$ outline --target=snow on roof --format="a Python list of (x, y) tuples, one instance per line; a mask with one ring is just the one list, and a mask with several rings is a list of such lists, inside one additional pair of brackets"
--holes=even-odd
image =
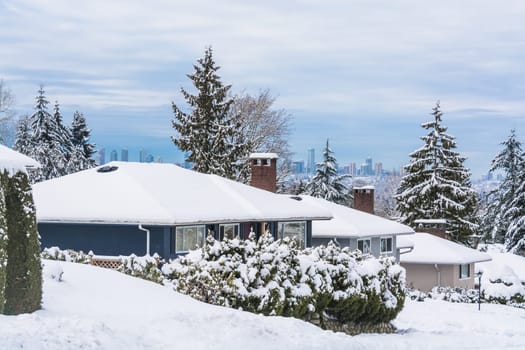
[(367, 237), (388, 235), (411, 234), (415, 231), (408, 226), (371, 214), (341, 205), (336, 204), (323, 199), (303, 195), (299, 197), (303, 200), (301, 201), (329, 210), (333, 216), (333, 220), (323, 221), (312, 221), (312, 236), (315, 238), (331, 238), (336, 237), (340, 238), (361, 237)]
[(251, 153), (249, 156), (250, 159), (277, 159), (280, 157), (275, 153)]
[(396, 241), (396, 249), (405, 249), (414, 248), (414, 243), (410, 236), (405, 237), (399, 238)]
[[(278, 221), (292, 220), (331, 219), (331, 214), (328, 210), (303, 202), (292, 201), (288, 198), (214, 175), (206, 175), (171, 164), (121, 162), (111, 162), (103, 167), (95, 168), (35, 184), (32, 189), (37, 211), (37, 221), (42, 222), (128, 223), (156, 224), (162, 225), (274, 220)], [(96, 170), (110, 170), (104, 173)]]
[(415, 222), (413, 223), (420, 224), (446, 224), (448, 220), (444, 219), (418, 219), (413, 221)]
[(449, 240), (438, 237), (428, 233), (418, 232), (409, 237), (398, 237), (396, 244), (404, 245), (407, 239), (414, 243), (414, 249), (410, 252), (400, 255), (400, 259), (401, 263), (436, 264), (465, 264), (477, 262), (488, 261), (492, 259), (489, 255), (467, 247)]
[(376, 188), (372, 185), (364, 185), (366, 186), (353, 187), (354, 190), (373, 190)]
[(39, 168), (40, 164), (33, 159), (23, 154), (13, 150), (10, 148), (0, 144), (0, 169), (4, 170), (13, 171), (13, 170), (20, 171), (18, 170), (26, 171), (27, 168)]
[(522, 283), (525, 283), (525, 257), (511, 253), (512, 252), (505, 252), (504, 248), (500, 249), (497, 249), (497, 245), (488, 245), (487, 255), (488, 253), (492, 259), (492, 261), (479, 264), (476, 265), (476, 269), (482, 271), (488, 268), (500, 267), (502, 268), (506, 266), (512, 269)]

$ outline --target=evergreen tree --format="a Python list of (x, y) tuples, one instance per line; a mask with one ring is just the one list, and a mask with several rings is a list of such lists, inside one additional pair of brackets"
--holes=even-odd
[(15, 141), (13, 149), (23, 154), (29, 155), (34, 148), (32, 137), (32, 128), (31, 130), (30, 120), (28, 116), (22, 116), (18, 122), (17, 127)]
[(327, 140), (325, 148), (323, 152), (323, 162), (316, 164), (316, 172), (312, 179), (306, 186), (305, 194), (313, 196), (313, 197), (322, 198), (335, 203), (344, 205), (348, 205), (352, 197), (350, 191), (344, 183), (343, 180), (352, 176), (348, 175), (338, 175), (337, 170), (337, 163), (332, 151), (329, 146), (329, 141)]
[(0, 177), (0, 314), (2, 314), (4, 309), (5, 301), (6, 270), (7, 262), (7, 243), (8, 237), (7, 233), (6, 210), (4, 192), (3, 183)]
[(509, 221), (509, 226), (505, 236), (505, 245), (507, 250), (516, 254), (525, 255), (525, 171), (521, 171), (519, 177), (520, 181), (520, 185), (515, 193), (515, 197), (510, 204), (509, 207), (504, 214), (504, 218)]
[(239, 160), (244, 153), (245, 144), (239, 142), (240, 120), (238, 116), (232, 116), (229, 112), (234, 100), (228, 97), (229, 86), (224, 86), (216, 72), (220, 67), (216, 66), (212, 56), (212, 48), (207, 48), (204, 57), (198, 60), (198, 64), (194, 66), (194, 73), (188, 75), (198, 92), (194, 96), (181, 87), (182, 94), (192, 110), (190, 114), (184, 113), (174, 102), (172, 106), (175, 117), (172, 123), (178, 134), (171, 139), (181, 151), (188, 153), (187, 161), (192, 163), (194, 170), (204, 173), (214, 174), (234, 179)]
[(476, 219), (477, 193), (471, 188), (470, 173), (463, 165), (465, 158), (455, 151), (456, 147), (455, 137), (446, 134), (447, 128), (442, 125), (442, 113), (438, 102), (431, 113), (433, 120), (420, 125), (429, 132), (421, 138), (424, 142), (424, 146), (410, 154), (411, 162), (404, 167), (406, 174), (402, 179), (396, 195), (397, 202), (397, 209), (402, 217), (402, 222), (413, 227), (416, 219), (446, 219), (449, 237), (455, 241), (466, 243), (477, 227)]
[(37, 229), (35, 208), (27, 175), (23, 172), (19, 171), (12, 175), (5, 170), (1, 177), (5, 193), (7, 232), (8, 237), (7, 246), (7, 254), (5, 300), (4, 314), (16, 314), (32, 312), (40, 308), (42, 296), (42, 271), (40, 257), (40, 247)]
[(516, 139), (515, 130), (511, 130), (511, 133), (506, 141), (500, 144), (504, 147), (493, 160), (490, 172), (500, 170), (504, 172), (505, 177), (502, 183), (488, 195), (486, 213), (483, 217), (481, 226), (485, 239), (494, 240), (499, 243), (503, 243), (508, 229), (514, 212), (509, 212), (509, 215), (504, 215), (511, 207), (511, 202), (515, 199), (520, 183), (520, 174), (522, 170), (524, 160), (522, 153), (521, 142)]
[(95, 150), (95, 144), (90, 143), (90, 137), (91, 131), (87, 126), (86, 120), (82, 113), (76, 111), (74, 114), (71, 129), (71, 141), (73, 148), (72, 157), (71, 161), (73, 165), (71, 171), (74, 172), (94, 167), (96, 164), (92, 157), (96, 151)]

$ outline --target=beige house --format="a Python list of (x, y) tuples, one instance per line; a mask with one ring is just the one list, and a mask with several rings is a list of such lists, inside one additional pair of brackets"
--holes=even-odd
[(434, 286), (451, 287), (474, 288), (475, 284), (475, 263), (492, 260), (489, 255), (464, 246), (446, 239), (441, 238), (431, 234), (422, 232), (418, 232), (413, 235), (407, 236), (398, 236), (398, 245), (408, 248), (405, 252), (401, 251), (400, 260), (401, 265), (406, 269), (406, 279), (408, 287), (424, 291), (430, 291)]

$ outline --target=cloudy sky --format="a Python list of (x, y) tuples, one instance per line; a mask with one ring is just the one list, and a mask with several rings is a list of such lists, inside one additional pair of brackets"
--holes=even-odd
[(15, 95), (17, 114), (30, 113), (39, 85), (44, 83), (48, 98), (61, 104), (67, 121), (77, 108), (86, 115), (95, 142), (106, 150), (128, 148), (133, 161), (142, 147), (166, 161), (179, 162), (183, 158), (171, 142), (172, 101), (183, 106), (180, 88), (192, 89), (186, 75), (207, 46), (211, 45), (224, 82), (232, 85), (233, 92), (255, 93), (268, 88), (277, 97), (276, 108), (285, 108), (293, 116), (293, 131), (290, 141), (296, 159), (306, 159), (306, 149), (314, 146), (319, 157), (324, 143), (328, 137), (339, 163), (362, 162), (369, 156), (391, 169), (407, 163), (409, 153), (421, 145), (419, 138), (425, 131), (418, 125), (427, 120), (436, 101), (441, 100), (445, 124), (457, 139), (459, 151), (469, 158), (467, 163), (476, 177), (486, 172), (493, 157), (512, 128), (525, 141), (525, 1), (448, 1), (393, 1), (389, 0), (301, 1), (143, 1), (0, 0), (0, 76)]

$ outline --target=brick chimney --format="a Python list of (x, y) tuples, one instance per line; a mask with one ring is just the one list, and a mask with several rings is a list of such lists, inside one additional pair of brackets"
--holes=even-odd
[(353, 187), (354, 206), (354, 210), (355, 209), (372, 214), (374, 214), (374, 186), (365, 186), (363, 187)]
[(249, 156), (251, 168), (251, 179), (250, 184), (251, 186), (266, 190), (275, 193), (277, 188), (276, 184), (277, 168), (277, 163), (278, 155), (274, 153), (253, 153)]
[(446, 219), (419, 219), (414, 221), (415, 227), (415, 232), (423, 232), (431, 234), (445, 239), (449, 239), (446, 229), (447, 226)]

